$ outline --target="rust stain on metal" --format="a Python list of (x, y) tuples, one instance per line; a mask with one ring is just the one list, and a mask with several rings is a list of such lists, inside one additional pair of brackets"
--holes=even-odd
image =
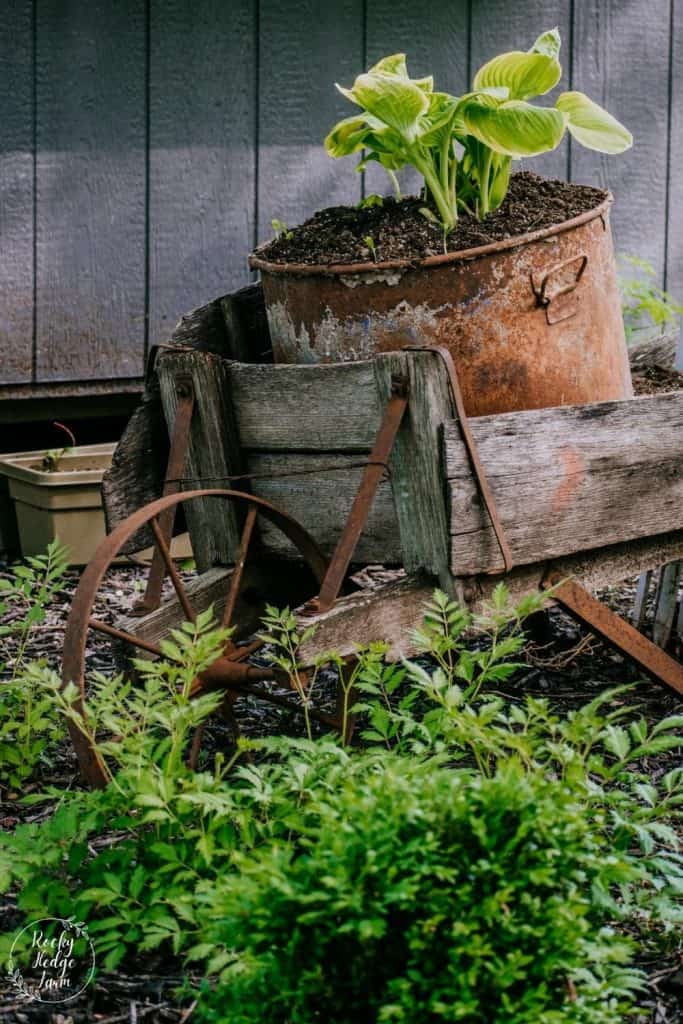
[(575, 496), (586, 476), (586, 465), (580, 453), (573, 446), (562, 446), (557, 452), (562, 463), (563, 477), (560, 483), (555, 490), (552, 500), (551, 507), (554, 514), (559, 515), (565, 512), (572, 504)]
[[(632, 388), (607, 214), (610, 199), (594, 210), (559, 226), (504, 241), (420, 261), (323, 267), (275, 265), (253, 256), (250, 264), (261, 271), (276, 362), (340, 362), (371, 358), (375, 353), (410, 346), (443, 345), (451, 354), (458, 369), (466, 411), (470, 416), (632, 397)], [(356, 274), (357, 286), (348, 286)]]

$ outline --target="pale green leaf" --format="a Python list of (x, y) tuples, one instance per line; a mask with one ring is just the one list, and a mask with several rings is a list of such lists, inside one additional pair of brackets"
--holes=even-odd
[(326, 151), (331, 157), (338, 158), (346, 156), (363, 149), (367, 135), (370, 130), (367, 118), (361, 115), (354, 115), (339, 122), (333, 127), (326, 138), (324, 143)]
[(561, 112), (552, 108), (539, 108), (518, 100), (513, 100), (500, 103), (490, 96), (480, 95), (469, 98), (462, 107), (462, 118), (468, 132), (497, 153), (515, 158), (533, 156), (556, 148), (562, 139), (565, 129), (565, 118)]
[(353, 94), (357, 102), (370, 113), (398, 132), (409, 142), (413, 142), (417, 133), (419, 120), (429, 109), (429, 99), (421, 89), (410, 82), (385, 74), (364, 74), (357, 78), (353, 88)]
[(561, 38), (557, 27), (556, 27), (541, 34), (536, 40), (530, 50), (530, 52), (543, 54), (558, 59), (561, 47)]
[(511, 98), (523, 100), (546, 93), (556, 86), (561, 76), (561, 67), (557, 59), (544, 53), (512, 51), (495, 57), (479, 70), (474, 79), (474, 89), (505, 87), (509, 89)]
[(406, 80), (409, 78), (407, 70), (406, 56), (405, 53), (398, 53), (381, 58), (369, 71), (368, 74), (377, 74), (394, 75)]
[(576, 140), (587, 148), (610, 154), (619, 154), (630, 148), (633, 142), (633, 138), (630, 132), (615, 118), (600, 106), (579, 91), (564, 92), (557, 98), (556, 107), (566, 116), (568, 130)]

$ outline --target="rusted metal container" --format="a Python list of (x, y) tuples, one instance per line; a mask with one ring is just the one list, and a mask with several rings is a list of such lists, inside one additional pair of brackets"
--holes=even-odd
[(411, 346), (438, 344), (449, 348), (457, 367), (467, 412), (474, 416), (517, 410), (625, 398), (633, 394), (609, 226), (610, 195), (597, 208), (558, 225), (473, 249), (418, 260), (350, 265), (318, 266), (269, 263), (255, 252), (249, 263), (261, 273), (276, 363), (341, 362), (371, 358), (375, 353)]

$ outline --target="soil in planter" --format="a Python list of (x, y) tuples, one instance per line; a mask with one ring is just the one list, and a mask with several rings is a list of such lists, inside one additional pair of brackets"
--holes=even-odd
[(675, 370), (653, 365), (632, 371), (632, 377), (635, 395), (648, 395), (683, 390), (683, 374)]
[[(274, 263), (315, 264), (347, 264), (408, 259), (417, 260), (444, 253), (444, 238), (441, 226), (428, 220), (419, 210), (425, 208), (425, 200), (411, 195), (399, 201), (386, 197), (381, 205), (362, 209), (344, 206), (326, 208), (288, 233), (291, 237), (281, 236), (257, 249), (259, 256)], [(446, 238), (446, 251), (457, 252), (554, 226), (593, 209), (605, 200), (607, 193), (597, 188), (543, 178), (526, 171), (512, 175), (508, 195), (499, 209), (488, 215), (482, 223), (466, 212), (461, 212), (457, 227)], [(371, 236), (375, 246), (374, 255), (364, 241)]]

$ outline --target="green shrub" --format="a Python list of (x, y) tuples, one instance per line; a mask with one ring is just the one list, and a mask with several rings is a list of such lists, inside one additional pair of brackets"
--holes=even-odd
[(238, 871), (223, 878), (206, 898), (214, 921), (203, 941), (235, 952), (223, 969), (218, 987), (205, 997), (199, 1019), (237, 1024), (305, 1024), (317, 1020), (338, 1024), (384, 1021), (460, 1021), (508, 1024), (563, 1021), (617, 1021), (635, 978), (617, 965), (629, 959), (629, 945), (600, 927), (590, 889), (631, 881), (634, 871), (626, 859), (606, 856), (602, 838), (593, 831), (572, 789), (510, 761), (491, 778), (400, 757), (360, 758), (336, 777), (334, 791), (311, 796), (290, 843), (279, 842), (235, 858)]

